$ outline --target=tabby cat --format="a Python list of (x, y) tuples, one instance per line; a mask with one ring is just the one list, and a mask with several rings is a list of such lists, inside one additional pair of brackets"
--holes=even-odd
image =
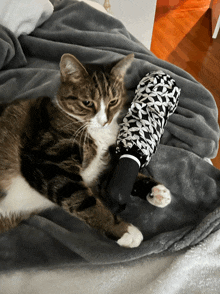
[[(119, 245), (127, 247), (138, 247), (143, 239), (142, 233), (134, 226), (125, 222), (112, 212), (100, 199), (97, 188), (100, 177), (110, 166), (111, 156), (108, 148), (115, 144), (118, 128), (118, 119), (126, 102), (126, 92), (124, 84), (124, 77), (133, 60), (133, 54), (129, 55), (113, 66), (110, 72), (95, 71), (91, 74), (73, 55), (65, 54), (61, 57), (60, 65), (61, 81), (59, 89), (55, 98), (41, 97), (36, 99), (18, 100), (7, 105), (0, 118), (0, 231), (4, 231), (16, 225), (22, 220), (37, 212), (56, 205), (63, 207), (66, 211), (82, 220), (108, 237), (114, 239)], [(147, 193), (158, 183), (140, 174), (134, 192), (146, 198)]]

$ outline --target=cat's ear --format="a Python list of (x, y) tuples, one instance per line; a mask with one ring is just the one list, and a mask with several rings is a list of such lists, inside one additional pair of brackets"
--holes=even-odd
[(85, 79), (88, 75), (88, 73), (85, 68), (76, 57), (70, 54), (66, 53), (61, 57), (60, 66), (61, 78), (65, 83), (65, 81), (78, 82), (83, 79)]
[(121, 60), (113, 67), (111, 71), (111, 75), (115, 77), (116, 78), (120, 79), (124, 79), (124, 77), (127, 71), (134, 59), (134, 55), (133, 53), (126, 56), (126, 57)]

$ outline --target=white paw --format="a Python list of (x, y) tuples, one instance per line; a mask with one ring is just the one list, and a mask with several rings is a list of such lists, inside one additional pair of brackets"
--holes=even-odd
[(160, 184), (152, 188), (152, 192), (151, 193), (147, 195), (146, 200), (147, 198), (148, 202), (155, 206), (163, 208), (164, 207), (168, 205), (171, 201), (171, 194), (169, 190), (164, 186)]
[(120, 246), (129, 248), (133, 248), (138, 247), (141, 243), (143, 239), (143, 235), (142, 234), (139, 230), (139, 229), (132, 225), (129, 225), (127, 231), (117, 242)]

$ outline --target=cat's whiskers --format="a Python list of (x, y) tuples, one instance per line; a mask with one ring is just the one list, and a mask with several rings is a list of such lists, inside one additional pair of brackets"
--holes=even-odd
[[(88, 133), (86, 127), (85, 127), (81, 130), (80, 134), (80, 138), (79, 141), (81, 142), (82, 148), (80, 148), (80, 153), (81, 157), (83, 157), (83, 153), (86, 148), (85, 145), (86, 145), (86, 141), (88, 137)], [(84, 137), (83, 137), (83, 133), (84, 133)], [(83, 138), (83, 141), (83, 143), (82, 140)]]
[(88, 137), (88, 133), (86, 132), (84, 137), (83, 148), (84, 150), (86, 143), (86, 141)]
[(80, 126), (74, 134), (73, 139), (73, 140), (77, 138), (77, 136), (81, 134), (82, 136), (83, 130), (84, 132), (89, 124), (87, 123), (89, 122), (85, 122), (82, 126)]
[[(87, 129), (87, 128), (89, 124), (87, 121), (86, 123), (85, 123), (79, 128), (78, 129), (76, 132), (74, 138), (73, 136), (73, 141), (74, 143), (74, 139), (78, 136), (80, 136), (79, 138), (79, 142), (82, 142), (82, 149), (80, 149), (80, 153), (82, 157), (82, 150), (84, 150), (84, 146), (86, 142), (88, 134)], [(83, 135), (84, 136), (84, 140), (83, 137)], [(83, 138), (83, 142), (82, 141)]]
[(75, 124), (76, 123), (72, 121), (72, 122), (69, 123), (60, 128), (62, 130), (69, 128), (70, 126)]

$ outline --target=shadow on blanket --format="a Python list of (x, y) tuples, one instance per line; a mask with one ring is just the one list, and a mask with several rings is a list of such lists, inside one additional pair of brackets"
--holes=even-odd
[(126, 210), (120, 215), (140, 228), (145, 236), (145, 240), (138, 249), (123, 249), (59, 208), (48, 210), (25, 221), (18, 227), (0, 236), (0, 270), (28, 267), (61, 265), (88, 262), (96, 264), (107, 264), (133, 260), (144, 256), (167, 251), (176, 251), (197, 244), (215, 231), (220, 228), (220, 171), (204, 160), (205, 157), (212, 158), (216, 156), (218, 147), (219, 133), (216, 104), (211, 94), (191, 76), (179, 68), (157, 58), (133, 37), (119, 21), (108, 15), (104, 14), (81, 2), (70, 0), (63, 0), (56, 6), (53, 14), (43, 25), (27, 36), (21, 36), (18, 40), (8, 29), (0, 27), (0, 49), (2, 53), (0, 57), (0, 100), (3, 104), (12, 100), (27, 97), (49, 96), (53, 97), (57, 89), (59, 81), (59, 70), (58, 65), (61, 55), (67, 52), (73, 54), (83, 63), (104, 66), (121, 58), (131, 52), (135, 52), (135, 60), (126, 77), (126, 86), (131, 100), (134, 95), (134, 89), (142, 77), (148, 72), (160, 69), (172, 76), (181, 90), (179, 106), (167, 125), (160, 146), (144, 173), (149, 174), (169, 188), (173, 196), (172, 203), (163, 209), (152, 206), (147, 202), (137, 198), (130, 198)]

